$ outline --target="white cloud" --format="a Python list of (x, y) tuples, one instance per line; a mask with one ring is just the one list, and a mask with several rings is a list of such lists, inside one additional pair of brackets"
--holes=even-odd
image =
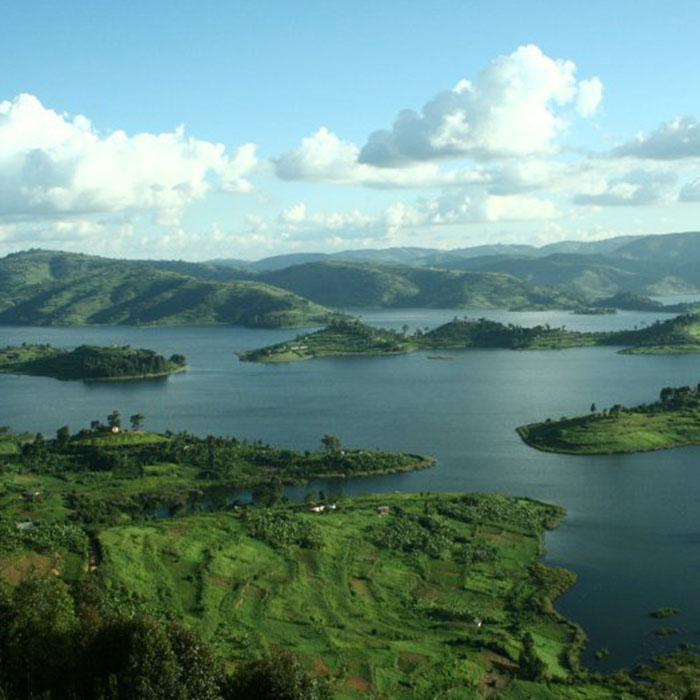
[(123, 130), (101, 135), (84, 116), (68, 117), (46, 108), (33, 95), (23, 94), (10, 101), (0, 102), (0, 215), (39, 218), (113, 212), (147, 212), (153, 214), (158, 223), (170, 225), (175, 223), (189, 204), (204, 197), (215, 182), (224, 191), (246, 192), (252, 188), (246, 177), (257, 162), (254, 145), (246, 144), (236, 149), (232, 157), (227, 156), (223, 145), (186, 137), (183, 128), (161, 134), (141, 133), (129, 137)]
[(479, 223), (539, 221), (548, 221), (560, 217), (554, 202), (525, 195), (493, 196), (483, 190), (473, 192), (464, 191), (426, 199), (420, 199), (413, 203), (395, 202), (376, 215), (356, 210), (345, 212), (311, 212), (305, 203), (299, 203), (283, 211), (278, 218), (278, 226), (287, 240), (313, 240), (317, 243), (329, 243), (330, 237), (335, 240), (362, 239), (367, 243), (387, 243), (401, 233), (420, 230), (424, 233), (436, 227), (455, 226)]
[(311, 136), (303, 138), (298, 148), (285, 154), (274, 160), (276, 174), (283, 180), (299, 180), (351, 185), (361, 185), (377, 188), (413, 188), (471, 184), (486, 182), (487, 176), (476, 168), (448, 171), (440, 170), (436, 164), (428, 163), (417, 164), (394, 170), (377, 167), (357, 162), (360, 150), (355, 144), (342, 140), (326, 127), (322, 127)]
[(695, 117), (687, 116), (682, 118), (677, 118), (662, 124), (655, 130), (648, 135), (640, 134), (634, 139), (614, 149), (613, 155), (634, 157), (647, 159), (666, 160), (700, 157), (700, 122)]
[(676, 174), (672, 172), (645, 170), (629, 171), (621, 176), (601, 179), (596, 183), (591, 183), (589, 191), (578, 194), (574, 198), (574, 203), (584, 205), (609, 206), (625, 206), (653, 204), (667, 198), (670, 194), (670, 189), (677, 179)]
[(682, 188), (679, 194), (679, 200), (685, 202), (700, 202), (700, 176), (687, 184)]
[(602, 97), (602, 84), (598, 77), (577, 82), (575, 64), (567, 60), (554, 60), (546, 56), (537, 46), (527, 44), (509, 55), (499, 57), (481, 73), (475, 83), (463, 79), (451, 90), (441, 92), (423, 106), (420, 114), (408, 109), (400, 112), (391, 130), (379, 130), (371, 134), (359, 157), (360, 162), (387, 167), (401, 167), (413, 162), (467, 157), (479, 159), (519, 156), (553, 152), (555, 137), (568, 126), (563, 108), (571, 103), (581, 116), (591, 116), (597, 109)]

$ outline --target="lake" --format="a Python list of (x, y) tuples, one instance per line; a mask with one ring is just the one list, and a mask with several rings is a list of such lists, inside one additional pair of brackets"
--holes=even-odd
[[(192, 369), (166, 379), (123, 383), (60, 382), (49, 378), (0, 375), (0, 423), (50, 436), (63, 424), (75, 431), (116, 409), (125, 417), (140, 411), (149, 430), (186, 430), (198, 434), (226, 434), (304, 449), (315, 449), (324, 433), (336, 434), (348, 446), (428, 453), (440, 460), (434, 469), (407, 474), (311, 484), (331, 494), (406, 491), (485, 491), (529, 496), (565, 506), (568, 519), (547, 538), (547, 561), (575, 571), (579, 582), (557, 602), (557, 609), (584, 627), (591, 640), (585, 660), (595, 670), (634, 664), (683, 641), (700, 642), (700, 507), (700, 447), (634, 455), (586, 457), (540, 453), (522, 444), (514, 430), (517, 425), (549, 417), (586, 413), (594, 401), (600, 410), (615, 403), (632, 404), (655, 400), (661, 387), (697, 383), (700, 378), (700, 356), (638, 356), (617, 354), (614, 348), (585, 348), (557, 351), (480, 350), (440, 352), (452, 360), (429, 360), (426, 353), (390, 357), (325, 359), (293, 364), (267, 365), (239, 362), (234, 352), (293, 338), (298, 331), (211, 327), (130, 328), (122, 327), (70, 328), (1, 327), (0, 345), (45, 342), (69, 348), (83, 343), (129, 345), (154, 349), (163, 354), (185, 353)], [(528, 325), (541, 323), (581, 330), (601, 330), (638, 327), (669, 315), (625, 311), (611, 316), (579, 316), (561, 312), (468, 311), (466, 315)], [(466, 313), (462, 310), (358, 310), (364, 321), (386, 327), (431, 327)], [(680, 608), (682, 614), (667, 623), (681, 630), (677, 636), (659, 639), (652, 631), (661, 624), (647, 614), (662, 605)], [(593, 651), (604, 646), (612, 652), (606, 661), (591, 661)], [(291, 495), (302, 498), (309, 488), (290, 489)]]

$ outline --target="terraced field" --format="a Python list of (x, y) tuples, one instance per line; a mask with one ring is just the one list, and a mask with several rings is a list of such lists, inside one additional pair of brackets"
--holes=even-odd
[[(365, 497), (339, 504), (337, 509), (317, 514), (300, 508), (266, 510), (267, 526), (249, 522), (249, 509), (106, 529), (99, 535), (104, 555), (103, 574), (156, 608), (173, 614), (201, 632), (233, 663), (263, 654), (276, 644), (295, 651), (312, 672), (330, 678), (338, 698), (366, 697), (372, 691), (390, 698), (461, 697), (477, 689), (514, 690), (523, 682), (510, 678), (518, 665), (524, 634), (531, 633), (547, 677), (564, 680), (577, 669), (577, 646), (584, 638), (580, 630), (553, 611), (550, 600), (571, 585), (572, 574), (538, 565), (544, 525), (553, 525), (561, 511), (535, 502), (492, 496), (415, 496)], [(285, 541), (285, 530), (275, 531), (278, 522), (301, 528), (315, 545)]]

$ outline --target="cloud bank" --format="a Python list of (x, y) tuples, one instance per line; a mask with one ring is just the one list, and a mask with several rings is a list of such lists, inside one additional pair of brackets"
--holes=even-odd
[(171, 132), (157, 134), (143, 133), (130, 136), (123, 131), (113, 131), (103, 136), (84, 116), (68, 117), (46, 108), (32, 95), (22, 94), (10, 101), (0, 102), (0, 216), (30, 217), (34, 218), (121, 212), (151, 212), (160, 223), (175, 223), (189, 204), (204, 197), (214, 185), (225, 191), (246, 192), (253, 187), (246, 177), (256, 165), (255, 145), (245, 144), (228, 156), (223, 145), (186, 137), (182, 126)]

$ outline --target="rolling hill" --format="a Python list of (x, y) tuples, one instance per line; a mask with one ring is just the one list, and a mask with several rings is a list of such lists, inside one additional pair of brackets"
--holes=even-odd
[(110, 260), (91, 256), (35, 250), (7, 256), (0, 260), (0, 324), (35, 325), (118, 324), (134, 325), (149, 324), (225, 324), (270, 327), (312, 325), (323, 323), (332, 317), (332, 312), (291, 292), (259, 282), (232, 279), (232, 271), (193, 263)]

